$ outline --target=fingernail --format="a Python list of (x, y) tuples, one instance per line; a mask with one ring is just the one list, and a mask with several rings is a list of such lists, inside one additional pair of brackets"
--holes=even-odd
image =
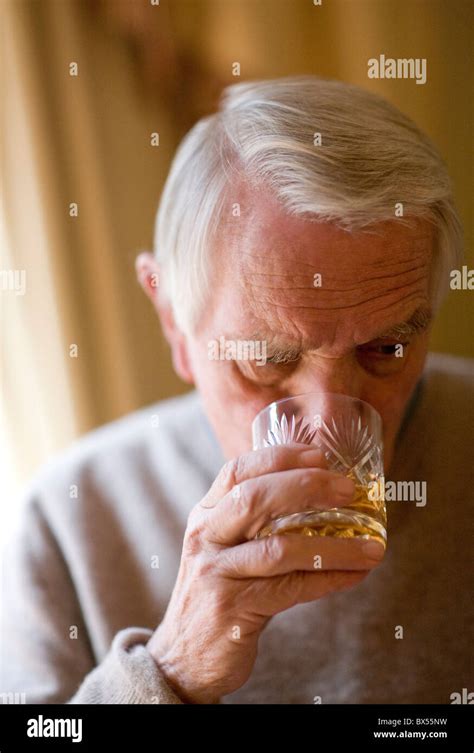
[(364, 554), (367, 558), (379, 561), (383, 558), (385, 551), (384, 546), (380, 543), (376, 541), (369, 541), (363, 545), (362, 550)]
[(331, 488), (334, 493), (340, 496), (348, 498), (352, 498), (354, 494), (355, 488), (355, 484), (351, 479), (344, 477), (338, 477), (331, 481)]

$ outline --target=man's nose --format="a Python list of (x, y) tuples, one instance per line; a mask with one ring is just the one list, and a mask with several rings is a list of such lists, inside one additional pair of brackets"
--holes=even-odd
[(346, 355), (341, 357), (313, 356), (309, 359), (302, 369), (298, 370), (291, 385), (292, 394), (299, 394), (307, 392), (328, 392), (346, 395), (357, 398), (361, 398), (361, 377), (357, 363), (352, 355)]

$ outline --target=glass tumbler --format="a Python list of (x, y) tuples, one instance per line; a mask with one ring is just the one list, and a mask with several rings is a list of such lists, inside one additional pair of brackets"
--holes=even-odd
[(273, 402), (258, 413), (252, 424), (253, 450), (295, 442), (314, 446), (323, 452), (329, 470), (338, 472), (352, 479), (355, 484), (355, 492), (351, 503), (343, 507), (321, 509), (316, 506), (296, 513), (284, 514), (271, 521), (257, 534), (257, 538), (273, 534), (296, 532), (309, 536), (332, 536), (342, 538), (355, 538), (374, 539), (386, 546), (386, 510), (383, 496), (384, 482), (382, 425), (381, 417), (371, 405), (356, 398), (340, 394), (315, 392), (303, 394)]

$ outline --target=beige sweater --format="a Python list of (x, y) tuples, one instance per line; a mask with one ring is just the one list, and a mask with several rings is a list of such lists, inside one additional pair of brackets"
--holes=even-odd
[[(162, 402), (89, 434), (43, 471), (30, 487), (20, 532), (5, 554), (2, 596), (4, 621), (1, 693), (26, 693), (26, 702), (119, 703), (181, 703), (163, 678), (144, 644), (162, 618), (177, 574), (182, 539), (188, 513), (208, 489), (224, 460), (202, 410), (198, 394), (192, 393), (182, 398)], [(472, 512), (473, 490), (474, 361), (432, 356), (405, 423), (389, 479), (427, 481), (427, 503), (424, 508), (412, 502), (389, 502), (389, 544), (385, 562), (355, 589), (288, 610), (272, 619), (261, 637), (257, 661), (250, 679), (242, 688), (221, 700), (225, 703), (333, 703), (449, 703), (451, 693), (474, 689), (470, 630), (473, 622), (472, 579)]]

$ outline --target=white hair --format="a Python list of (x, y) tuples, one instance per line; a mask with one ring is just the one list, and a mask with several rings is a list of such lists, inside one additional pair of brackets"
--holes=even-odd
[[(209, 299), (213, 256), (220, 222), (227, 221), (222, 211), (229, 189), (242, 179), (253, 185), (267, 187), (282, 205), (282, 211), (318, 221), (330, 221), (349, 231), (365, 228), (378, 222), (395, 218), (395, 205), (402, 203), (405, 223), (412, 217), (426, 218), (436, 227), (436, 244), (432, 280), (433, 307), (437, 308), (449, 285), (449, 270), (456, 267), (462, 257), (462, 228), (453, 202), (451, 185), (445, 165), (431, 141), (410, 119), (381, 97), (355, 86), (310, 76), (300, 76), (235, 84), (224, 89), (218, 112), (202, 119), (185, 136), (176, 153), (161, 198), (155, 226), (155, 253), (161, 267), (160, 279), (163, 293), (171, 302), (176, 322), (185, 333), (193, 331)], [(317, 144), (316, 134), (321, 134), (321, 145)]]

